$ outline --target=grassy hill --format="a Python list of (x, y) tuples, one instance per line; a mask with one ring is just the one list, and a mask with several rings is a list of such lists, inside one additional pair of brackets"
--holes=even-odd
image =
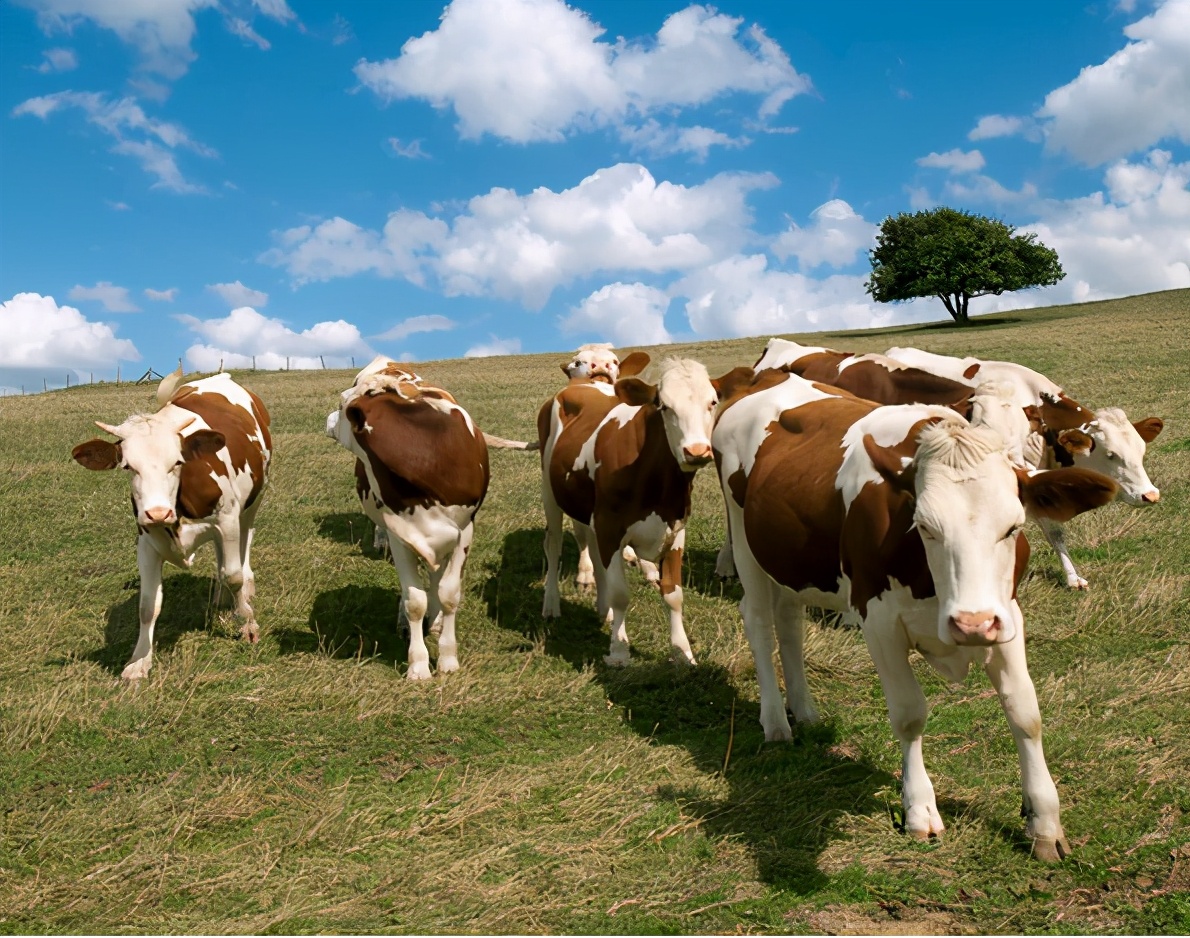
[[(71, 446), (152, 403), (152, 388), (102, 385), (0, 402), (0, 932), (482, 931), (487, 932), (1188, 932), (1190, 914), (1190, 289), (1115, 301), (996, 314), (967, 329), (928, 326), (811, 337), (835, 348), (878, 351), (896, 343), (1018, 361), (1047, 373), (1087, 406), (1122, 405), (1133, 419), (1159, 414), (1167, 423), (1146, 461), (1162, 502), (1149, 512), (1113, 505), (1072, 522), (1067, 536), (1090, 593), (1069, 592), (1038, 529), (1029, 529), (1035, 557), (1021, 594), (1051, 767), (1076, 855), (1057, 868), (1032, 861), (1022, 832), (1017, 756), (995, 696), (981, 672), (952, 689), (916, 661), (932, 710), (924, 747), (948, 833), (941, 843), (920, 845), (897, 833), (899, 749), (888, 727), (878, 680), (858, 632), (818, 624), (808, 627), (809, 676), (825, 720), (789, 744), (763, 744), (753, 667), (736, 611), (740, 587), (713, 578), (724, 514), (712, 471), (700, 473), (687, 544), (686, 623), (700, 666), (684, 671), (669, 663), (665, 606), (636, 576), (628, 623), (635, 659), (624, 671), (603, 666), (608, 634), (574, 583), (575, 545), (566, 539), (562, 620), (543, 628), (539, 468), (534, 454), (494, 452), (490, 495), (479, 516), (458, 625), (461, 672), (414, 685), (403, 680), (405, 646), (396, 636), (397, 576), (371, 549), (371, 531), (355, 500), (350, 457), (322, 434), (325, 417), (353, 376), (345, 371), (237, 374), (272, 410), (277, 453), (253, 552), (262, 640), (255, 648), (234, 640), (235, 623), (211, 606), (213, 551), (204, 548), (191, 572), (168, 568), (153, 672), (136, 688), (117, 682), (137, 633), (135, 535), (123, 473), (88, 473), (69, 459)], [(424, 363), (421, 374), (453, 391), (487, 432), (528, 439), (538, 406), (561, 385), (560, 354)], [(652, 350), (697, 356), (716, 374), (757, 358), (763, 337)]]

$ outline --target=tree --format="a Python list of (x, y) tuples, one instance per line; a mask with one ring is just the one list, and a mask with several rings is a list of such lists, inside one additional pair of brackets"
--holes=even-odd
[(868, 252), (873, 271), (865, 289), (878, 302), (902, 301), (917, 297), (938, 296), (957, 323), (966, 325), (969, 299), (1058, 283), (1065, 275), (1055, 251), (1036, 241), (1036, 234), (1015, 235), (1015, 228), (996, 219), (942, 207), (931, 210), (886, 217), (878, 234), (876, 248)]

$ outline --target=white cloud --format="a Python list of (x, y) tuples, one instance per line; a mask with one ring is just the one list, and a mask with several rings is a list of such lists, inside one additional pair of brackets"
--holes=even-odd
[(1101, 64), (1084, 68), (1073, 81), (1049, 93), (1036, 115), (1045, 121), (1046, 147), (1051, 151), (1065, 151), (1086, 165), (1100, 165), (1169, 139), (1190, 142), (1190, 0), (1168, 0), (1149, 15), (1125, 27), (1124, 34), (1132, 41)]
[(1030, 118), (994, 114), (981, 117), (974, 128), (968, 134), (968, 139), (973, 140), (991, 139), (1019, 135), (1031, 140), (1039, 140), (1041, 135), (1036, 123)]
[(250, 23), (240, 17), (227, 17), (226, 24), (228, 31), (250, 43), (254, 44), (262, 50), (266, 51), (271, 48), (271, 43), (253, 29)]
[(288, 5), (287, 0), (252, 0), (252, 5), (264, 15), (282, 24), (296, 19), (296, 14)]
[(943, 153), (931, 152), (927, 156), (916, 159), (916, 164), (924, 167), (944, 169), (953, 174), (976, 172), (984, 167), (986, 162), (979, 149), (966, 152), (956, 148)]
[(403, 144), (399, 138), (395, 137), (388, 137), (387, 142), (394, 155), (410, 159), (427, 159), (431, 156), (421, 148), (421, 139), (416, 139), (408, 143)]
[(518, 300), (530, 308), (541, 308), (555, 288), (603, 271), (639, 271), (657, 274), (688, 269), (732, 252), (750, 238), (751, 214), (745, 199), (750, 192), (777, 184), (770, 174), (723, 173), (692, 187), (658, 181), (640, 164), (620, 164), (592, 174), (573, 188), (557, 192), (541, 187), (524, 196), (499, 187), (473, 199), (450, 222), (405, 209), (391, 214), (382, 232), (366, 230), (342, 218), (288, 230), (277, 237), (278, 245), (260, 257), (263, 262), (285, 267), (298, 283), (372, 271), (382, 276), (403, 276), (420, 286), (432, 276), (446, 295), (494, 296)]
[(561, 323), (566, 332), (590, 335), (596, 339), (610, 341), (617, 346), (670, 343), (673, 339), (665, 326), (665, 314), (671, 300), (663, 290), (639, 282), (629, 284), (616, 282), (605, 286), (586, 297)]
[(1020, 190), (1009, 189), (991, 177), (979, 173), (960, 180), (949, 178), (944, 187), (944, 193), (949, 200), (962, 203), (988, 203), (999, 206), (1015, 204), (1026, 205), (1033, 203), (1037, 199), (1038, 191), (1035, 185), (1027, 182), (1023, 184)]
[(100, 281), (92, 287), (75, 286), (69, 291), (68, 298), (77, 301), (96, 301), (101, 303), (106, 311), (120, 313), (135, 312), (140, 310), (130, 299), (129, 290), (125, 287), (117, 286), (107, 281)]
[(413, 334), (437, 331), (445, 331), (454, 329), (457, 325), (455, 321), (443, 315), (433, 314), (410, 317), (396, 324), (381, 334), (371, 337), (376, 340), (393, 341), (400, 341)]
[(37, 67), (37, 71), (44, 74), (64, 72), (73, 70), (78, 67), (77, 55), (73, 50), (65, 48), (51, 48), (43, 52), (43, 63)]
[(796, 71), (781, 48), (754, 25), (740, 33), (743, 20), (717, 13), (711, 8), (694, 4), (668, 17), (655, 37), (646, 42), (599, 41), (604, 31), (583, 12), (557, 0), (455, 0), (444, 11), (438, 29), (407, 41), (396, 58), (375, 62), (361, 60), (354, 69), (360, 82), (386, 101), (414, 97), (456, 112), (460, 134), (472, 140), (488, 133), (516, 142), (559, 140), (568, 132), (630, 122), (651, 112), (703, 104), (729, 93), (763, 95), (759, 116), (772, 117), (789, 98), (812, 89), (810, 80)]
[(131, 207), (127, 203), (120, 201), (104, 200), (109, 207), (116, 211), (130, 211)]
[(464, 358), (487, 357), (519, 354), (521, 350), (521, 340), (517, 338), (499, 338), (492, 334), (490, 341), (472, 346), (464, 354)]
[(135, 361), (141, 358), (133, 342), (115, 337), (113, 329), (106, 324), (90, 321), (75, 307), (57, 305), (53, 297), (30, 293), (20, 293), (0, 305), (0, 332), (6, 339), (0, 346), (0, 367), (11, 369), (58, 367), (78, 369), (113, 369), (118, 360)]
[(116, 140), (111, 152), (134, 157), (145, 171), (157, 177), (154, 188), (165, 188), (181, 193), (203, 192), (202, 187), (187, 182), (181, 174), (173, 154), (174, 150), (185, 149), (207, 158), (218, 156), (216, 151), (195, 140), (179, 125), (149, 117), (133, 98), (108, 99), (103, 93), (64, 91), (53, 94), (27, 99), (12, 109), (12, 116), (32, 115), (45, 120), (52, 114), (67, 109), (76, 108), (83, 111), (88, 122), (98, 127)]
[(820, 206), (811, 213), (811, 225), (803, 229), (794, 223), (773, 242), (772, 251), (778, 258), (785, 260), (790, 256), (796, 256), (802, 270), (809, 270), (824, 263), (836, 268), (843, 267), (855, 261), (858, 253), (872, 246), (879, 226), (864, 219), (844, 200), (834, 199)]
[(643, 152), (651, 156), (657, 157), (680, 153), (690, 153), (697, 162), (704, 162), (712, 146), (722, 146), (726, 148), (743, 148), (751, 142), (748, 137), (734, 137), (703, 126), (683, 127), (662, 125), (650, 118), (640, 126), (624, 126), (620, 128), (620, 137), (630, 144), (635, 152)]
[(206, 289), (216, 294), (231, 308), (244, 307), (263, 307), (267, 305), (269, 297), (266, 293), (249, 288), (238, 280), (231, 283), (219, 283), (207, 285)]
[(164, 290), (157, 290), (150, 288), (145, 288), (143, 292), (146, 298), (153, 301), (166, 302), (173, 302), (179, 292), (178, 288), (171, 288)]
[(346, 367), (353, 356), (363, 360), (374, 355), (355, 325), (342, 320), (320, 322), (301, 332), (295, 332), (278, 319), (267, 318), (250, 307), (242, 307), (231, 311), (227, 317), (205, 320), (186, 315), (176, 317), (205, 341), (188, 347), (184, 357), (193, 369), (213, 372), (222, 361), (224, 368), (254, 367), (266, 370), (283, 369), (312, 369), (322, 367), (321, 355), (329, 367)]

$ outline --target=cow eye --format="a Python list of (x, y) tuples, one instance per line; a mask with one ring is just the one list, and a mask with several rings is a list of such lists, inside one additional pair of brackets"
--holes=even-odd
[(1021, 524), (1015, 524), (1008, 530), (1003, 539), (1007, 540), (1012, 538), (1019, 534), (1023, 527)]
[(182, 466), (185, 460), (179, 459), (175, 464), (174, 468), (177, 468)]
[(917, 522), (916, 527), (920, 535), (924, 539), (937, 540), (936, 534), (930, 529)]

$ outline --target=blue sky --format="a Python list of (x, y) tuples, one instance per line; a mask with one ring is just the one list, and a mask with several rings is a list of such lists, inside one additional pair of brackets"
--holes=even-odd
[(980, 310), (1117, 296), (1190, 284), (1190, 1), (781, 3), (729, 0), (716, 7), (678, 2), (479, 0), (386, 3), (283, 0), (0, 0), (0, 388), (62, 384), (66, 377), (165, 370), (181, 356), (191, 370), (244, 366), (343, 366), (378, 352), (413, 360), (522, 351), (568, 350), (587, 340), (630, 344), (945, 319), (938, 301), (878, 306), (865, 295), (866, 250), (884, 216), (944, 204), (996, 216), (1033, 232), (1059, 252), (1068, 277), (1054, 288), (983, 300)]

